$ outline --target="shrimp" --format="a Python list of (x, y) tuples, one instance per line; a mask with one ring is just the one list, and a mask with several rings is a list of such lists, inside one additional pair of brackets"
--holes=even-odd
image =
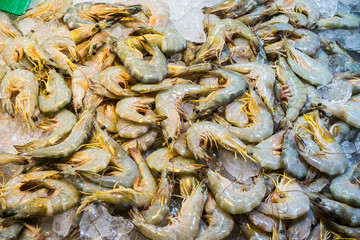
[(131, 206), (138, 207), (143, 207), (145, 204), (150, 203), (154, 196), (156, 191), (156, 182), (149, 169), (142, 157), (139, 148), (129, 150), (131, 155), (138, 165), (140, 174), (142, 178), (140, 182), (138, 177), (135, 178), (133, 189), (121, 187), (108, 191), (98, 191), (89, 196), (85, 197), (82, 202), (80, 207), (78, 208), (77, 213), (81, 212), (90, 202), (96, 201), (105, 202), (118, 208), (125, 208)]
[(209, 193), (208, 199), (205, 205), (205, 210), (206, 214), (207, 222), (209, 222), (209, 227), (205, 231), (200, 233), (195, 240), (214, 240), (223, 239), (227, 237), (231, 232), (234, 226), (234, 222), (231, 215), (223, 210), (215, 201), (213, 197)]
[(314, 215), (314, 212), (310, 209), (307, 214), (297, 219), (291, 220), (289, 226), (287, 230), (287, 237), (290, 239), (307, 239), (310, 234), (311, 230), (311, 226), (316, 223), (316, 219)]
[(200, 221), (204, 205), (207, 197), (207, 193), (206, 186), (201, 182), (193, 191), (189, 197), (183, 202), (180, 212), (178, 214), (177, 218), (172, 219), (172, 224), (164, 227), (158, 227), (151, 224), (146, 223), (141, 215), (135, 211), (131, 211), (131, 216), (132, 216), (134, 225), (138, 227), (139, 231), (145, 236), (151, 239), (158, 239), (156, 240), (165, 239), (176, 239), (181, 240), (194, 239), (198, 232), (200, 225)]
[[(117, 131), (120, 137), (127, 138), (135, 138), (139, 137), (144, 134), (148, 131), (151, 125), (146, 123), (139, 123), (123, 119), (119, 118), (117, 121), (117, 126), (116, 124)], [(148, 114), (152, 114), (154, 112), (150, 111), (149, 110)]]
[(144, 8), (150, 12), (150, 16), (149, 20), (148, 25), (153, 26), (155, 26), (166, 27), (168, 24), (170, 16), (170, 9), (168, 5), (164, 1), (160, 0), (151, 0), (149, 1), (142, 1), (142, 4)]
[(247, 157), (246, 149), (246, 145), (229, 131), (228, 129), (216, 123), (205, 121), (195, 123), (190, 127), (186, 133), (187, 144), (189, 148), (192, 152), (196, 159), (206, 160), (210, 160), (210, 157), (200, 145), (203, 140), (205, 147), (210, 140), (210, 146), (212, 146), (212, 141), (215, 141), (216, 145), (218, 144), (227, 149), (234, 152), (240, 153), (243, 157)]
[(325, 222), (327, 223), (325, 224), (329, 225), (330, 228), (335, 230), (338, 232), (345, 234), (345, 235), (350, 237), (354, 239), (360, 239), (360, 228), (358, 227), (350, 227), (345, 225), (341, 225), (334, 222), (330, 220), (329, 220)]
[(290, 66), (295, 73), (299, 75), (303, 79), (309, 83), (316, 86), (320, 85), (324, 85), (329, 83), (332, 81), (333, 77), (332, 73), (328, 69), (328, 68), (307, 55), (296, 49), (295, 49), (293, 45), (285, 40), (284, 45), (287, 55), (287, 60)]
[[(165, 167), (162, 172), (161, 177), (160, 183), (158, 187), (157, 194), (156, 192), (155, 196), (151, 202), (151, 204), (148, 209), (144, 210), (141, 214), (143, 217), (146, 223), (155, 225), (159, 225), (165, 218), (168, 214), (170, 209), (169, 206), (171, 202), (171, 194), (173, 190), (173, 185), (167, 178), (167, 172)], [(134, 209), (135, 212), (138, 212), (137, 209)]]
[(139, 147), (141, 151), (141, 152), (145, 152), (153, 145), (156, 140), (158, 136), (158, 131), (154, 128), (150, 128), (149, 131), (139, 137), (127, 142), (123, 143), (122, 146), (125, 151), (127, 151), (131, 148), (134, 148), (137, 143)]
[(215, 14), (223, 18), (236, 18), (249, 12), (253, 10), (257, 5), (261, 5), (268, 1), (269, 0), (225, 0), (213, 6), (209, 7), (203, 7), (202, 10), (204, 13), (211, 14)]
[[(25, 120), (28, 125), (29, 131), (31, 127), (34, 131), (36, 129), (34, 121), (36, 121), (39, 113), (38, 106), (38, 83), (35, 76), (32, 72), (25, 70), (17, 69), (10, 72), (8, 72), (1, 82), (0, 89), (0, 97), (3, 111), (9, 114), (14, 116), (15, 112), (19, 112), (20, 114)], [(14, 94), (16, 94), (15, 103), (14, 107), (11, 99)]]
[(287, 100), (287, 105), (286, 116), (282, 121), (281, 126), (290, 125), (298, 116), (300, 111), (306, 102), (307, 98), (307, 89), (304, 84), (300, 81), (288, 65), (283, 57), (280, 57), (277, 67), (277, 72), (278, 79), (282, 85), (283, 90), (282, 97)]
[(308, 170), (308, 165), (302, 161), (300, 160), (299, 153), (298, 154), (295, 138), (296, 133), (295, 132), (292, 128), (290, 128), (286, 130), (286, 131), (283, 142), (282, 147), (281, 161), (284, 168), (285, 172), (292, 176), (297, 178), (298, 179), (302, 179), (306, 177)]
[[(171, 55), (176, 53), (181, 52), (186, 49), (186, 42), (183, 36), (175, 30), (170, 28), (157, 26), (144, 26), (131, 33), (132, 36), (142, 36), (146, 38), (150, 43), (157, 46), (163, 53), (167, 55)], [(132, 46), (141, 51), (146, 50), (142, 44), (141, 39), (143, 37), (135, 37), (124, 41), (125, 44)]]
[(106, 42), (106, 40), (110, 35), (110, 33), (106, 31), (102, 31), (97, 33), (90, 39), (88, 40), (83, 42), (77, 46), (77, 52), (78, 52), (81, 59), (84, 60), (88, 57), (96, 54), (97, 49), (101, 48)]
[(225, 44), (225, 39), (227, 35), (237, 34), (244, 38), (248, 40), (251, 48), (254, 54), (258, 53), (260, 50), (260, 44), (259, 40), (255, 34), (244, 24), (238, 20), (230, 19), (222, 19), (222, 20), (210, 26), (208, 36), (204, 43), (201, 47), (197, 53), (195, 61), (194, 59), (191, 65), (197, 63), (201, 61), (206, 61), (214, 57), (219, 55)]
[(252, 84), (257, 87), (259, 94), (268, 108), (271, 112), (275, 110), (274, 103), (274, 97), (273, 88), (275, 81), (275, 73), (273, 69), (269, 66), (264, 64), (258, 63), (236, 63), (238, 64), (228, 65), (223, 68), (245, 74), (249, 78), (253, 80)]
[(270, 240), (269, 234), (256, 226), (249, 221), (244, 215), (238, 215), (237, 217), (240, 228), (247, 239), (267, 240)]
[(90, 194), (95, 192), (96, 191), (108, 191), (112, 190), (112, 188), (108, 188), (100, 185), (91, 181), (86, 181), (83, 179), (79, 177), (78, 178), (77, 177), (73, 183), (73, 184), (78, 190), (84, 193), (90, 193)]
[(344, 173), (348, 165), (348, 161), (344, 152), (341, 146), (337, 143), (333, 137), (324, 125), (320, 119), (318, 111), (309, 113), (304, 116), (305, 119), (309, 125), (312, 132), (314, 136), (314, 141), (319, 147), (321, 151), (314, 153), (310, 152), (306, 147), (307, 146), (302, 144), (298, 145), (300, 149), (299, 153), (307, 163), (311, 165), (321, 171), (330, 175), (336, 175)]
[(252, 156), (255, 160), (259, 162), (261, 166), (262, 167), (270, 169), (275, 170), (279, 169), (283, 167), (281, 160), (281, 154), (283, 138), (285, 131), (281, 131), (277, 133), (262, 141), (255, 146), (248, 146), (247, 150), (248, 154), (248, 155)]
[(182, 84), (189, 84), (193, 83), (192, 81), (180, 78), (166, 78), (161, 81), (157, 83), (153, 84), (148, 84), (138, 83), (131, 87), (131, 91), (132, 90), (139, 93), (144, 93), (157, 92), (170, 89), (172, 87), (175, 85)]
[(246, 103), (242, 102), (241, 102), (238, 100), (234, 100), (234, 101), (226, 106), (225, 113), (225, 119), (234, 126), (241, 128), (245, 127), (248, 123), (248, 119), (247, 114), (243, 109)]
[(180, 77), (195, 78), (197, 75), (206, 73), (212, 69), (212, 67), (210, 63), (199, 63), (201, 64), (197, 64), (189, 66), (185, 66), (173, 64), (168, 64), (168, 77)]
[(22, 188), (23, 183), (29, 180), (39, 179), (52, 177), (57, 173), (53, 171), (38, 171), (36, 172), (31, 172), (24, 174), (17, 175), (12, 178), (2, 186), (1, 193), (1, 205), (2, 209), (15, 206), (20, 205), (38, 198), (45, 195), (46, 197), (46, 191), (39, 189), (32, 191), (28, 191)]
[(356, 128), (360, 128), (360, 122), (358, 121), (360, 114), (360, 94), (353, 96), (345, 103), (346, 104), (322, 102), (326, 110), (332, 114), (332, 115), (341, 120)]
[(182, 108), (182, 99), (187, 95), (210, 93), (213, 89), (208, 87), (202, 86), (195, 84), (177, 84), (167, 90), (161, 92), (157, 94), (155, 99), (156, 109), (159, 115), (168, 117), (163, 121), (161, 123), (165, 140), (169, 147), (172, 148), (174, 144), (176, 139), (180, 132), (181, 119), (180, 114), (183, 113)]
[(149, 115), (145, 116), (140, 113), (140, 112), (144, 113), (148, 112), (151, 108), (150, 105), (155, 102), (155, 99), (151, 97), (128, 97), (118, 101), (118, 102), (116, 106), (116, 112), (120, 118), (131, 121), (143, 124), (149, 124), (156, 123), (156, 122), (164, 120), (166, 117), (161, 116), (157, 115)]
[(141, 5), (135, 5), (113, 4), (85, 2), (83, 3), (79, 3), (72, 6), (68, 9), (64, 17), (64, 22), (68, 25), (71, 30), (89, 25), (93, 25), (99, 22), (103, 21), (118, 20), (125, 17), (135, 14), (141, 11)]
[(308, 193), (308, 195), (312, 202), (314, 206), (320, 210), (328, 216), (332, 218), (340, 220), (347, 225), (354, 227), (360, 227), (360, 209), (356, 208), (354, 208), (346, 204), (329, 199), (324, 196), (320, 194), (314, 193)]
[(250, 143), (255, 143), (260, 142), (269, 137), (273, 134), (273, 122), (271, 114), (268, 111), (265, 105), (261, 100), (254, 90), (250, 90), (248, 94), (239, 101), (243, 100), (245, 103), (241, 110), (241, 111), (247, 114), (247, 124), (243, 127), (239, 127), (227, 126), (228, 130), (235, 136), (241, 139)]
[(359, 193), (360, 191), (358, 187), (358, 179), (360, 171), (360, 164), (358, 163), (352, 165), (348, 167), (347, 171), (343, 174), (333, 179), (330, 185), (330, 190), (333, 197), (339, 201), (350, 205), (354, 207), (360, 207), (360, 197)]
[(340, 11), (337, 11), (334, 17), (329, 18), (321, 19), (317, 22), (317, 27), (320, 29), (356, 29), (360, 27), (360, 20), (357, 16), (353, 14)]
[(96, 109), (96, 119), (99, 124), (110, 133), (117, 133), (117, 129), (116, 128), (118, 117), (116, 113), (116, 109), (114, 104), (110, 103), (106, 103), (101, 105)]
[(74, 186), (64, 181), (51, 179), (34, 179), (28, 181), (24, 183), (22, 187), (31, 188), (37, 188), (41, 187), (49, 189), (52, 193), (46, 198), (41, 198), (27, 202), (23, 204), (7, 208), (3, 210), (0, 214), (1, 218), (16, 219), (27, 218), (37, 216), (53, 216), (60, 213), (64, 212), (76, 206), (78, 201), (80, 198), (80, 194)]
[[(52, 146), (36, 149), (29, 152), (23, 154), (23, 155), (32, 157), (37, 158), (57, 158), (68, 157), (75, 153), (82, 144), (86, 143), (91, 133), (92, 127), (92, 121), (94, 114), (94, 108), (89, 110), (88, 110), (83, 113), (79, 120), (72, 129), (71, 132), (64, 141), (58, 144)], [(98, 102), (93, 104), (98, 105)]]
[(0, 15), (0, 33), (5, 36), (10, 38), (14, 38), (21, 35), (20, 31), (13, 25), (12, 21), (9, 16), (9, 15), (3, 12), (1, 12)]
[(33, 8), (26, 11), (25, 13), (18, 17), (16, 21), (18, 22), (23, 19), (28, 18), (35, 19), (39, 19), (43, 21), (48, 21), (54, 18), (59, 19), (61, 19), (64, 15), (67, 10), (72, 4), (73, 0), (64, 0), (60, 1), (56, 0), (47, 0), (45, 1)]
[(56, 144), (60, 140), (67, 136), (75, 125), (77, 121), (77, 117), (73, 113), (66, 109), (64, 109), (59, 112), (52, 118), (46, 120), (38, 127), (47, 130), (55, 130), (51, 134), (46, 137), (41, 138), (37, 140), (32, 141), (24, 145), (15, 145), (16, 150), (22, 153), (29, 152), (33, 150), (47, 147)]
[[(250, 47), (249, 42), (249, 41), (243, 38), (236, 38), (232, 40), (234, 44), (228, 44), (230, 58), (237, 63), (248, 62), (248, 61), (252, 62), (256, 61), (256, 57), (253, 53)], [(232, 70), (236, 71), (237, 70), (232, 69)]]
[(338, 143), (342, 142), (349, 133), (350, 131), (350, 125), (342, 121), (337, 121), (333, 124), (332, 124), (329, 130), (331, 134)]
[(79, 151), (74, 153), (66, 164), (57, 164), (56, 166), (65, 174), (70, 174), (75, 175), (79, 171), (94, 172), (98, 172), (106, 168), (109, 163), (112, 156), (104, 150), (94, 148), (96, 149), (87, 149)]
[[(100, 32), (104, 29), (110, 26), (111, 24), (104, 22), (96, 24), (83, 26), (75, 29), (70, 32), (70, 37), (75, 44), (79, 44), (90, 38), (96, 34)], [(87, 43), (86, 41), (85, 45)]]
[(283, 23), (279, 22), (281, 23), (276, 23), (268, 26), (262, 29), (258, 30), (256, 30), (256, 34), (258, 35), (263, 42), (267, 43), (271, 43), (279, 40), (280, 39), (279, 35), (286, 35), (293, 32), (295, 30), (293, 26), (291, 24), (287, 23)]
[(18, 236), (22, 230), (24, 226), (23, 224), (15, 222), (10, 225), (7, 224), (10, 224), (3, 221), (1, 223), (0, 238), (4, 240), (7, 240), (18, 239)]
[(251, 211), (259, 205), (264, 197), (266, 192), (266, 188), (265, 183), (263, 177), (259, 176), (255, 181), (255, 184), (252, 186), (248, 186), (238, 183), (233, 182), (224, 177), (217, 173), (211, 170), (207, 170), (207, 184), (209, 188), (214, 195), (215, 200), (218, 205), (224, 210), (229, 213), (234, 214), (241, 214), (246, 213)]
[[(68, 74), (72, 75), (73, 71), (76, 69), (76, 65), (71, 61), (77, 61), (79, 57), (79, 53), (77, 51), (75, 43), (73, 42), (71, 38), (60, 36), (54, 36), (47, 38), (40, 46), (50, 57), (55, 63), (57, 68), (59, 68), (65, 70)], [(70, 54), (73, 60), (71, 60), (61, 51), (68, 51)]]
[(123, 66), (111, 66), (102, 71), (99, 76), (99, 83), (109, 91), (115, 95), (119, 97), (123, 97), (134, 96), (135, 94), (134, 92), (130, 90), (128, 85), (128, 81), (131, 80), (131, 76), (129, 74), (125, 69)]
[(181, 156), (177, 156), (177, 155), (167, 148), (160, 148), (149, 155), (146, 159), (148, 165), (151, 169), (156, 171), (161, 172), (164, 167), (170, 172), (177, 173), (193, 173), (197, 171), (205, 169), (205, 165), (201, 164), (196, 164), (193, 159), (185, 158)]
[(296, 11), (294, 12), (304, 13), (307, 17), (309, 22), (307, 26), (309, 28), (313, 27), (319, 20), (320, 16), (319, 9), (317, 5), (314, 1), (310, 0), (294, 0), (293, 2), (295, 3), (293, 9)]
[(280, 14), (280, 15), (275, 16), (269, 20), (258, 24), (254, 26), (254, 30), (256, 31), (269, 27), (271, 25), (279, 23), (287, 23), (289, 22), (289, 18), (288, 16), (284, 14)]
[(247, 215), (250, 221), (257, 227), (261, 229), (266, 232), (272, 232), (276, 227), (276, 223), (273, 218), (258, 211), (254, 209), (251, 212), (247, 213)]
[(195, 110), (189, 119), (193, 121), (200, 116), (211, 113), (212, 111), (221, 106), (225, 105), (229, 103), (238, 97), (240, 97), (245, 91), (247, 85), (246, 81), (247, 81), (245, 76), (229, 70), (218, 69), (212, 72), (222, 78), (226, 79), (226, 83), (222, 89), (215, 91), (207, 96), (207, 98), (201, 102), (199, 106)]
[(106, 131), (102, 130), (99, 124), (95, 122), (94, 125), (96, 132), (96, 136), (100, 144), (103, 148), (107, 152), (112, 156), (110, 160), (112, 167), (114, 170), (104, 176), (98, 175), (100, 174), (81, 172), (82, 176), (83, 175), (92, 181), (97, 183), (105, 187), (113, 188), (121, 186), (126, 187), (132, 187), (136, 178), (140, 177), (139, 169), (136, 163), (118, 143), (109, 135)]
[(182, 137), (180, 134), (179, 138), (177, 138), (174, 144), (174, 150), (180, 155), (186, 158), (194, 158), (194, 156), (191, 151), (187, 146), (187, 144), (186, 140), (183, 135)]
[(157, 46), (152, 44), (145, 38), (139, 40), (147, 52), (153, 56), (149, 63), (144, 60), (140, 51), (125, 44), (113, 37), (111, 35), (107, 42), (117, 54), (121, 61), (124, 65), (129, 74), (137, 80), (143, 83), (155, 83), (160, 81), (166, 77), (167, 73), (167, 67), (166, 58)]
[(294, 181), (296, 180), (286, 177), (282, 177), (280, 181), (278, 176), (277, 181), (277, 186), (276, 191), (271, 194), (270, 197), (269, 202), (262, 202), (257, 208), (257, 210), (264, 213), (278, 218), (285, 219), (295, 219), (306, 214), (310, 208), (310, 201), (307, 195), (303, 193), (302, 188)]
[(55, 71), (57, 70), (50, 69), (49, 71), (48, 80), (45, 84), (45, 89), (41, 91), (38, 99), (39, 103), (39, 108), (42, 112), (47, 113), (55, 113), (61, 110), (70, 103), (72, 97), (70, 89), (62, 76)]

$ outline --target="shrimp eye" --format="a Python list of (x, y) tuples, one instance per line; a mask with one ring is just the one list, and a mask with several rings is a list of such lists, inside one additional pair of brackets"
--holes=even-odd
[(39, 117), (36, 116), (32, 117), (33, 121), (35, 121), (35, 122), (39, 119), (37, 118)]
[(314, 201), (314, 202), (319, 203), (322, 201), (320, 197), (317, 197)]
[(201, 110), (197, 109), (195, 111), (196, 114), (200, 113), (200, 111)]
[(170, 176), (172, 175), (172, 172), (167, 172), (167, 175)]
[(354, 178), (350, 180), (351, 184), (355, 184), (355, 179)]
[(205, 168), (208, 169), (210, 168), (209, 165), (205, 165)]
[(80, 112), (81, 114), (81, 109), (79, 107), (77, 110), (78, 115)]
[(106, 129), (106, 127), (107, 126), (103, 125), (102, 124), (101, 129), (105, 130), (103, 129)]
[(317, 106), (322, 106), (323, 104), (322, 103), (318, 103)]
[(95, 25), (96, 28), (100, 28), (100, 25), (98, 24)]
[(284, 230), (280, 230), (279, 232), (280, 234), (284, 234)]
[(95, 55), (96, 53), (96, 51), (94, 51), (93, 50), (92, 55)]
[(71, 63), (76, 63), (76, 60), (74, 59), (70, 60), (73, 62)]
[(247, 154), (247, 155), (252, 156), (254, 154), (250, 152), (248, 153)]
[(255, 86), (255, 87), (252, 89), (256, 91), (256, 90), (259, 88)]
[(289, 126), (289, 130), (292, 130), (294, 128), (290, 127)]
[(95, 200), (93, 203), (93, 204), (98, 205), (99, 205), (99, 201)]
[(28, 171), (25, 169), (24, 169), (22, 170), (22, 174), (24, 174)]
[(36, 32), (32, 29), (29, 31), (32, 33)]
[(168, 139), (168, 143), (171, 143), (173, 139), (170, 137)]

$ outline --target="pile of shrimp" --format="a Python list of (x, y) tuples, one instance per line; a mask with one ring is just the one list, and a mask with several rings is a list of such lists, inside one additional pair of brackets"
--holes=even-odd
[[(41, 218), (56, 215), (75, 208), (78, 215), (87, 210), (90, 204), (102, 204), (114, 214), (119, 214), (132, 221), (138, 233), (150, 239), (333, 239), (347, 238), (360, 239), (360, 161), (356, 158), (348, 158), (341, 145), (351, 131), (360, 127), (360, 68), (347, 52), (336, 42), (320, 37), (317, 32), (328, 29), (355, 29), (360, 27), (360, 19), (355, 15), (338, 11), (333, 18), (321, 18), (315, 0), (225, 0), (216, 5), (203, 7), (206, 41), (201, 44), (188, 41), (171, 26), (169, 8), (163, 1), (143, 1), (139, 4), (116, 4), (85, 2), (73, 5), (71, 0), (46, 0), (12, 22), (6, 14), (0, 13), (0, 108), (2, 112), (24, 120), (29, 132), (47, 130), (40, 139), (16, 146), (17, 154), (0, 153), (0, 165), (11, 164), (15, 170), (11, 177), (4, 177), (0, 190), (0, 239), (47, 239), (46, 233), (41, 231)], [(317, 87), (339, 82), (352, 85), (352, 97), (344, 103), (326, 101), (318, 96)], [(19, 23), (26, 18), (57, 27), (41, 40), (35, 28), (25, 35), (19, 29)], [(345, 59), (348, 64), (339, 72), (334, 72), (327, 63), (336, 58)], [(133, 29), (128, 37), (122, 40), (113, 34), (116, 25)], [(79, 227), (74, 226), (66, 239), (80, 239)], [(182, 207), (174, 212), (174, 202)]]

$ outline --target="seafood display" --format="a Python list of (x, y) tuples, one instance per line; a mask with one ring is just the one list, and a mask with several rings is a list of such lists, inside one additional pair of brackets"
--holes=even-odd
[[(203, 42), (190, 41), (171, 19), (172, 12), (165, 1), (120, 1), (115, 3), (45, 0), (14, 20), (0, 12), (0, 114), (16, 121), (31, 134), (38, 134), (38, 138), (10, 145), (13, 150), (0, 152), (0, 239), (214, 239), (302, 239), (360, 239), (360, 158), (351, 147), (360, 152), (360, 66), (354, 54), (348, 53), (340, 43), (322, 36), (320, 32), (335, 29), (360, 29), (360, 16), (340, 9), (328, 18), (315, 0), (218, 0), (216, 4), (198, 9), (204, 18), (200, 28), (206, 34)], [(57, 226), (55, 219), (70, 218), (70, 226)], [(99, 219), (104, 216), (110, 221), (96, 226), (89, 216)], [(40, 28), (53, 28), (46, 34), (40, 34)], [(32, 22), (31, 29), (24, 29), (24, 21)], [(104, 231), (113, 234), (104, 236)]]

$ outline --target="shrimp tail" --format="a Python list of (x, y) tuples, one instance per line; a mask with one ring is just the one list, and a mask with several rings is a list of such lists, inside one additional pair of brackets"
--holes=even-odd
[(18, 152), (23, 153), (29, 152), (36, 149), (43, 148), (49, 146), (49, 144), (47, 140), (45, 139), (37, 139), (39, 140), (35, 140), (24, 145), (14, 145), (15, 148)]
[(14, 164), (20, 164), (18, 165), (27, 164), (29, 162), (30, 158), (25, 156), (13, 154), (4, 153), (0, 153), (0, 165), (10, 163), (10, 162)]
[(62, 174), (66, 174), (75, 175), (76, 173), (76, 172), (70, 165), (66, 164), (55, 164), (58, 169), (62, 171), (61, 172)]
[(146, 118), (148, 118), (152, 121), (155, 122), (159, 122), (167, 119), (168, 118), (167, 116), (157, 115), (151, 115)]

